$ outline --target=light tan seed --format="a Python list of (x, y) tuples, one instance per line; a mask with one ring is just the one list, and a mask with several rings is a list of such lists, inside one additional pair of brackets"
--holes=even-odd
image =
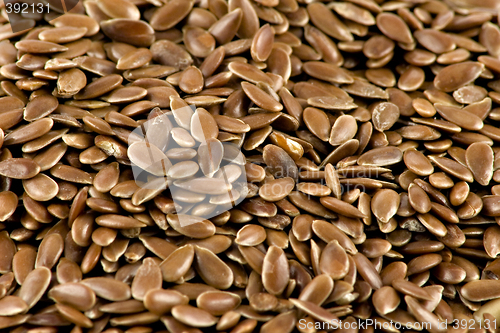
[(349, 271), (349, 261), (344, 249), (339, 245), (338, 241), (334, 240), (329, 242), (322, 252), (319, 262), (319, 268), (321, 272), (327, 274), (334, 280), (342, 279)]
[(148, 291), (157, 289), (161, 288), (162, 284), (162, 273), (157, 263), (151, 258), (145, 258), (142, 264), (137, 271), (133, 281), (131, 285), (131, 291), (133, 298), (139, 300), (143, 300)]
[(289, 177), (284, 177), (286, 178), (281, 178), (277, 179), (267, 182), (259, 189), (259, 196), (267, 201), (278, 201), (284, 198), (289, 194), (290, 194), (294, 187), (295, 183), (293, 179)]
[(81, 283), (89, 287), (94, 291), (96, 295), (107, 300), (112, 301), (125, 301), (131, 297), (131, 291), (129, 286), (125, 283), (121, 281), (115, 279), (103, 277), (94, 277), (90, 278), (82, 279)]
[(408, 169), (414, 173), (421, 176), (428, 176), (434, 173), (434, 168), (430, 162), (424, 154), (416, 150), (412, 149), (409, 149), (405, 151), (403, 156), (404, 162)]
[(174, 318), (187, 325), (194, 327), (209, 327), (214, 325), (217, 323), (218, 319), (205, 310), (188, 305), (177, 305), (172, 308), (172, 314)]
[(209, 285), (219, 289), (228, 289), (233, 283), (234, 276), (229, 266), (222, 261), (219, 257), (209, 250), (196, 246), (195, 247), (195, 254), (196, 258), (195, 263), (195, 269), (203, 280)]
[(145, 226), (145, 224), (138, 220), (130, 217), (120, 215), (110, 214), (105, 214), (107, 215), (102, 215), (96, 218), (96, 223), (101, 226), (110, 228), (121, 229), (139, 228)]
[(180, 233), (193, 238), (206, 238), (214, 235), (215, 231), (215, 227), (212, 222), (201, 217), (187, 215), (177, 214), (167, 214), (167, 219), (170, 226)]
[(258, 62), (262, 62), (266, 61), (269, 57), (271, 53), (274, 40), (274, 34), (273, 30), (269, 24), (265, 24), (258, 30), (253, 39), (251, 49), (251, 55), (254, 60)]
[(145, 308), (149, 310), (149, 311), (158, 315), (162, 315), (171, 311), (172, 308), (177, 305), (187, 305), (189, 301), (188, 297), (175, 290), (155, 289), (147, 292), (143, 300)]
[(274, 295), (281, 294), (286, 287), (288, 283), (289, 277), (289, 265), (283, 250), (275, 246), (270, 246), (264, 258), (263, 266), (262, 271), (262, 282), (265, 289), (270, 293)]
[(447, 92), (453, 91), (466, 85), (472, 82), (479, 77), (484, 68), (481, 63), (474, 62), (465, 62), (451, 65), (446, 67), (442, 70), (436, 75), (434, 80), (434, 84), (436, 88), (441, 90)]
[(499, 289), (500, 285), (498, 280), (477, 280), (466, 283), (461, 289), (461, 293), (464, 298), (473, 302), (477, 302), (496, 298), (498, 297)]
[(335, 122), (331, 130), (329, 137), (329, 143), (334, 146), (341, 145), (351, 139), (353, 139), (357, 132), (358, 128), (357, 123), (355, 118), (350, 115), (343, 115), (338, 117)]
[(375, 129), (382, 132), (387, 130), (391, 128), (395, 123), (399, 117), (400, 114), (398, 106), (392, 103), (388, 102), (383, 102), (378, 104), (373, 108), (372, 113), (372, 121)]
[(35, 265), (36, 268), (44, 266), (50, 268), (52, 268), (57, 262), (64, 249), (64, 241), (61, 235), (57, 233), (52, 233), (54, 234), (47, 235), (42, 241), (39, 246), (36, 260)]
[(377, 26), (383, 34), (392, 39), (398, 42), (405, 43), (413, 43), (413, 38), (411, 32), (407, 25), (402, 18), (394, 14), (386, 12), (384, 12), (377, 15), (376, 20)]
[(33, 307), (41, 298), (44, 294), (49, 285), (51, 278), (51, 271), (46, 267), (38, 267), (31, 271), (27, 276), (23, 284), (19, 290), (18, 296), (25, 301), (29, 308)]
[(0, 221), (4, 221), (8, 219), (15, 211), (17, 207), (18, 202), (18, 198), (16, 194), (10, 191), (2, 191), (4, 192), (0, 192)]
[(1, 299), (0, 300), (0, 315), (5, 316), (12, 316), (17, 315), (23, 313), (27, 310), (28, 310), (28, 306), (24, 300), (19, 297), (10, 295), (8, 295)]
[(96, 296), (94, 292), (89, 287), (79, 283), (64, 283), (54, 287), (48, 292), (48, 296), (57, 303), (62, 303), (73, 307), (78, 310), (82, 311), (86, 311), (91, 309), (96, 303)]
[(394, 190), (388, 189), (383, 189), (376, 192), (371, 201), (371, 206), (373, 214), (381, 221), (386, 224), (396, 213), (398, 209), (400, 201), (400, 197)]
[(242, 82), (241, 85), (243, 90), (249, 99), (251, 99), (255, 104), (264, 109), (269, 111), (278, 112), (283, 109), (283, 105), (276, 101), (272, 96), (268, 94), (263, 90), (256, 86), (250, 83), (246, 82)]
[(160, 264), (160, 268), (162, 273), (163, 279), (168, 282), (173, 282), (178, 280), (186, 274), (190, 268), (194, 258), (194, 247), (189, 244), (179, 248), (174, 251)]
[(206, 311), (215, 316), (220, 316), (236, 308), (241, 302), (240, 297), (234, 294), (228, 292), (214, 291), (208, 291), (199, 295), (196, 300), (197, 307)]
[(264, 228), (257, 225), (250, 224), (245, 226), (239, 230), (236, 236), (235, 243), (239, 245), (246, 246), (255, 246), (265, 241), (267, 236)]
[(465, 157), (467, 165), (471, 171), (473, 175), (475, 180), (480, 184), (484, 186), (488, 185), (493, 175), (493, 152), (490, 146), (484, 143), (477, 142), (470, 145), (466, 150)]

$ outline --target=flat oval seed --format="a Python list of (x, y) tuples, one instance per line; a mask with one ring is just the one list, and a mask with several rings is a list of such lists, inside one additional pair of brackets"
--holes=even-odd
[(214, 325), (217, 323), (218, 319), (205, 310), (188, 305), (177, 305), (172, 308), (172, 314), (174, 318), (187, 325), (194, 327), (209, 327)]
[(64, 241), (61, 235), (57, 233), (53, 233), (44, 237), (39, 247), (35, 264), (36, 268), (44, 266), (48, 268), (52, 268), (57, 262), (63, 251), (64, 247)]
[(189, 298), (185, 295), (179, 292), (174, 290), (157, 289), (155, 290), (151, 290), (147, 292), (143, 300), (145, 308), (151, 312), (160, 315), (170, 312), (173, 307), (177, 305), (187, 305), (189, 302)]
[(392, 165), (400, 162), (403, 157), (403, 153), (396, 147), (379, 147), (381, 148), (376, 148), (368, 151), (359, 157), (358, 162), (359, 165), (364, 165), (383, 166)]
[(461, 293), (464, 298), (473, 302), (478, 302), (491, 299), (498, 298), (500, 291), (500, 280), (478, 280), (466, 283), (461, 289)]
[(327, 116), (325, 112), (319, 109), (308, 107), (303, 112), (303, 118), (304, 122), (310, 131), (319, 138), (323, 141), (328, 141), (330, 134), (330, 124)]
[(428, 213), (431, 209), (431, 202), (428, 196), (424, 190), (419, 186), (413, 183), (408, 187), (408, 196), (410, 205), (419, 213)]
[(89, 287), (94, 291), (96, 295), (107, 300), (112, 301), (125, 301), (131, 297), (131, 291), (129, 286), (125, 283), (121, 281), (112, 278), (100, 277), (94, 277), (92, 278), (87, 278), (82, 280), (81, 283)]
[(408, 27), (406, 23), (401, 19), (403, 18), (391, 13), (385, 12), (377, 15), (376, 20), (377, 26), (383, 34), (392, 39), (398, 42), (405, 43), (413, 43), (413, 38), (411, 32)]
[(15, 296), (8, 295), (1, 299), (0, 300), (0, 315), (5, 316), (13, 316), (18, 314), (23, 313), (28, 310), (28, 306), (24, 300), (19, 297)]
[(479, 77), (484, 69), (484, 65), (480, 63), (468, 61), (457, 64), (450, 65), (444, 68), (435, 76), (434, 80), (434, 84), (437, 89), (447, 92), (450, 92), (462, 87), (472, 82)]
[(255, 246), (262, 243), (267, 237), (265, 229), (261, 226), (250, 224), (251, 225), (246, 225), (238, 231), (235, 241), (236, 244), (246, 246)]
[(400, 298), (396, 291), (392, 287), (388, 286), (384, 286), (374, 292), (372, 296), (372, 300), (374, 307), (379, 314), (382, 315), (392, 312), (397, 309), (400, 303)]
[(195, 265), (195, 269), (203, 280), (209, 285), (219, 289), (228, 289), (232, 285), (234, 278), (233, 272), (226, 263), (225, 263), (211, 251), (197, 246), (195, 246), (195, 254), (196, 258)]
[(408, 169), (414, 173), (421, 176), (428, 176), (434, 173), (434, 168), (430, 162), (424, 154), (416, 150), (412, 149), (409, 149), (404, 152), (403, 156), (404, 162)]
[(329, 139), (329, 143), (334, 146), (341, 145), (353, 138), (357, 134), (358, 128), (356, 120), (353, 116), (349, 115), (342, 115), (337, 118), (332, 128), (331, 129)]
[(110, 214), (102, 215), (96, 218), (96, 223), (101, 226), (110, 228), (121, 229), (127, 229), (144, 227), (145, 224), (138, 220), (130, 217), (120, 215)]
[(327, 274), (334, 280), (342, 279), (349, 271), (349, 261), (346, 253), (344, 249), (339, 245), (338, 241), (334, 240), (329, 242), (323, 250), (319, 262), (319, 268), (321, 272)]
[(133, 298), (142, 301), (145, 295), (148, 291), (157, 289), (161, 288), (162, 284), (162, 273), (156, 261), (151, 258), (146, 258), (141, 265), (137, 271), (133, 281), (131, 285), (131, 291)]
[(281, 111), (283, 109), (283, 105), (275, 100), (272, 96), (268, 94), (263, 90), (256, 86), (250, 83), (246, 82), (242, 82), (241, 85), (247, 97), (260, 107), (266, 110), (277, 112)]
[(215, 231), (215, 226), (212, 222), (201, 217), (187, 215), (177, 214), (167, 214), (167, 220), (170, 226), (178, 232), (186, 236), (194, 238), (206, 238), (214, 235)]
[(373, 214), (381, 221), (386, 224), (396, 213), (399, 207), (400, 199), (399, 195), (394, 190), (388, 189), (383, 189), (376, 192), (371, 201), (371, 206)]
[(18, 296), (25, 301), (29, 308), (33, 307), (40, 299), (44, 294), (50, 283), (51, 277), (51, 271), (46, 267), (38, 267), (29, 273), (20, 289), (19, 288)]
[(235, 294), (227, 292), (215, 291), (208, 291), (199, 295), (196, 300), (197, 307), (207, 311), (211, 314), (215, 316), (220, 316), (236, 308), (241, 302), (240, 297)]
[(383, 102), (378, 104), (373, 108), (372, 113), (372, 120), (374, 128), (381, 132), (389, 130), (396, 122), (399, 118), (400, 114), (399, 107), (393, 103), (387, 102)]
[(477, 142), (472, 144), (466, 149), (465, 156), (466, 161), (467, 165), (472, 172), (475, 180), (480, 184), (484, 186), (487, 186), (493, 176), (493, 151), (490, 146), (484, 143)]
[(96, 296), (92, 289), (87, 286), (83, 284), (77, 283), (63, 283), (52, 288), (48, 293), (48, 297), (58, 303), (63, 303), (73, 307), (81, 311), (86, 311), (91, 309), (95, 305), (96, 301)]
[(277, 295), (281, 294), (288, 284), (289, 278), (289, 266), (285, 254), (282, 249), (275, 246), (270, 246), (264, 258), (263, 266), (262, 271), (262, 282), (264, 287), (270, 294)]
[(59, 191), (59, 187), (57, 183), (51, 178), (44, 174), (39, 174), (34, 177), (30, 179), (23, 180), (23, 187), (27, 194), (33, 199), (37, 201), (46, 201), (50, 200), (56, 196)]
[(174, 282), (180, 279), (187, 273), (190, 268), (194, 258), (194, 247), (190, 244), (186, 245), (177, 249), (173, 252), (160, 264), (160, 268), (163, 276), (163, 280), (170, 282)]
[(289, 177), (284, 177), (286, 178), (281, 178), (277, 179), (267, 182), (259, 189), (259, 193), (260, 197), (266, 200), (271, 202), (278, 201), (284, 198), (290, 194), (294, 187), (295, 183), (293, 179)]
[(2, 191), (4, 192), (0, 192), (0, 221), (4, 221), (8, 219), (15, 211), (17, 207), (18, 202), (18, 198), (16, 194), (10, 191)]

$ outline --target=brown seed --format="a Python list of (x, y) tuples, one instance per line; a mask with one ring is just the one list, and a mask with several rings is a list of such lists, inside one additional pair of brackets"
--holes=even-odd
[(61, 235), (57, 233), (53, 233), (44, 237), (39, 247), (35, 264), (36, 268), (44, 266), (50, 268), (52, 268), (57, 262), (64, 249), (64, 241)]
[(196, 270), (200, 276), (207, 284), (219, 289), (228, 289), (233, 283), (234, 276), (230, 268), (219, 258), (215, 254), (209, 250), (196, 246), (195, 251), (196, 258), (195, 265)]
[(38, 267), (31, 271), (27, 276), (23, 284), (19, 290), (18, 295), (21, 299), (25, 301), (29, 308), (33, 307), (40, 299), (44, 294), (49, 285), (51, 277), (51, 271), (46, 267)]
[(252, 57), (255, 61), (262, 62), (267, 60), (271, 53), (274, 40), (274, 32), (269, 24), (265, 24), (258, 30), (253, 39), (251, 49), (251, 53)]
[(172, 308), (172, 314), (174, 318), (187, 325), (194, 327), (209, 327), (215, 325), (217, 322), (217, 318), (213, 316), (208, 312), (202, 309), (198, 308), (188, 305), (177, 305)]
[(123, 301), (129, 299), (131, 295), (130, 287), (125, 283), (111, 278), (101, 277), (95, 277), (91, 278), (86, 278), (80, 282), (89, 287), (94, 291), (96, 295), (102, 298), (112, 301)]
[(496, 298), (499, 291), (500, 284), (498, 280), (477, 280), (466, 283), (461, 289), (461, 295), (468, 300), (473, 302), (477, 302)]
[(10, 191), (2, 191), (4, 192), (0, 192), (0, 204), (1, 202), (0, 208), (1, 206), (0, 213), (0, 221), (4, 221), (8, 219), (15, 211), (17, 207), (18, 202), (18, 198), (16, 194)]
[(349, 263), (347, 255), (344, 250), (335, 239), (334, 241), (329, 242), (326, 247), (322, 251), (319, 263), (319, 268), (321, 272), (329, 275), (333, 280), (337, 280), (342, 278), (348, 273), (349, 269)]
[(194, 247), (189, 244), (179, 248), (174, 251), (160, 264), (160, 268), (162, 273), (163, 279), (168, 282), (173, 282), (178, 280), (184, 276), (188, 271), (193, 261), (194, 257)]
[(380, 315), (384, 315), (393, 311), (396, 310), (400, 303), (400, 298), (396, 291), (392, 287), (388, 286), (384, 286), (377, 290), (373, 293), (372, 298), (373, 304), (376, 310)]
[(412, 43), (413, 39), (412, 35), (408, 27), (404, 21), (398, 16), (391, 13), (385, 12), (377, 15), (376, 19), (376, 23), (381, 32), (389, 38), (401, 43)]
[(101, 226), (111, 228), (121, 229), (140, 228), (146, 226), (142, 222), (136, 219), (130, 217), (112, 214), (108, 214), (106, 215), (102, 215), (96, 218), (96, 223)]
[(17, 315), (23, 313), (27, 310), (28, 310), (28, 306), (24, 300), (19, 297), (15, 296), (7, 295), (9, 296), (6, 296), (0, 300), (0, 314), (3, 316), (12, 316)]
[(446, 67), (441, 71), (437, 74), (434, 80), (434, 84), (436, 88), (441, 90), (447, 92), (453, 91), (467, 84), (472, 82), (479, 77), (484, 68), (484, 67), (481, 63), (473, 62), (462, 62), (464, 63), (454, 64)]
[(433, 174), (434, 170), (433, 166), (424, 154), (416, 150), (412, 149), (409, 149), (404, 152), (403, 157), (405, 164), (409, 170), (418, 175), (423, 176), (428, 176)]
[(395, 164), (401, 161), (403, 156), (401, 150), (395, 147), (379, 147), (381, 148), (376, 148), (368, 151), (359, 157), (358, 162), (359, 165), (366, 165), (383, 166)]
[(152, 258), (145, 258), (142, 264), (137, 271), (131, 286), (131, 291), (133, 298), (139, 300), (143, 300), (148, 291), (157, 289), (161, 288), (162, 284), (162, 273), (159, 266)]
[(170, 312), (173, 307), (177, 305), (187, 305), (189, 301), (188, 297), (184, 295), (179, 292), (173, 290), (157, 289), (152, 289), (146, 293), (143, 300), (145, 308), (151, 312), (160, 315)]
[(371, 201), (371, 207), (374, 215), (380, 220), (385, 223), (389, 222), (389, 221), (396, 213), (399, 206), (400, 201), (400, 197), (394, 190), (388, 189), (384, 189), (376, 192)]
[(465, 156), (467, 165), (472, 172), (475, 180), (479, 183), (484, 186), (488, 185), (493, 175), (493, 152), (490, 146), (484, 143), (477, 142), (470, 145), (466, 150)]
[(242, 82), (241, 85), (243, 90), (250, 100), (252, 100), (255, 104), (264, 109), (269, 111), (278, 112), (283, 109), (283, 105), (276, 101), (272, 96), (268, 94), (263, 90), (256, 86), (250, 83), (246, 82)]
[(88, 287), (82, 284), (76, 283), (66, 283), (53, 287), (48, 293), (49, 298), (53, 299), (56, 303), (62, 303), (73, 307), (78, 310), (82, 311), (86, 311), (91, 309), (95, 305), (96, 301), (96, 297), (94, 292)]
[(289, 277), (289, 269), (288, 262), (284, 253), (283, 250), (275, 246), (270, 246), (265, 256), (263, 264), (262, 273), (262, 280), (264, 288), (270, 293), (276, 295), (281, 294), (286, 287), (288, 283)]

